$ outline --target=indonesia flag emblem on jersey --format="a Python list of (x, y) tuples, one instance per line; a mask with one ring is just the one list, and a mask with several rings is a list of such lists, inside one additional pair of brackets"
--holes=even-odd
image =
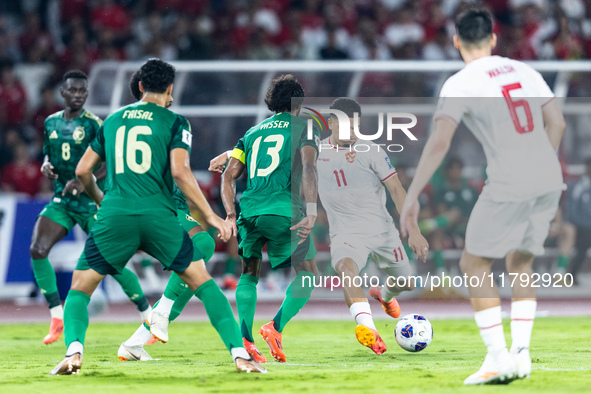
[(345, 155), (346, 156), (346, 160), (350, 163), (353, 163), (355, 159), (356, 155), (356, 152), (350, 152)]

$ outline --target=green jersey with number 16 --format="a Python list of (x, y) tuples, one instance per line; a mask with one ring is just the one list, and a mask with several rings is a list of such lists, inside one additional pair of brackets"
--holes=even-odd
[(122, 108), (105, 119), (103, 126), (99, 129), (96, 139), (89, 145), (107, 164), (107, 190), (101, 206), (101, 213), (122, 215), (145, 214), (153, 214), (159, 210), (177, 211), (173, 198), (173, 180), (170, 169), (170, 151), (176, 148), (182, 148), (190, 152), (192, 137), (190, 125), (186, 119), (156, 104), (145, 102), (138, 102)]
[(289, 113), (283, 112), (274, 115), (248, 130), (233, 150), (231, 157), (238, 159), (246, 165), (247, 187), (240, 199), (241, 216), (248, 217), (263, 215), (275, 215), (296, 218), (301, 216), (302, 204), (299, 192), (302, 175), (302, 167), (300, 149), (307, 145), (318, 149), (319, 137), (318, 129), (314, 129), (312, 139), (307, 139), (307, 122), (303, 119), (293, 116)]

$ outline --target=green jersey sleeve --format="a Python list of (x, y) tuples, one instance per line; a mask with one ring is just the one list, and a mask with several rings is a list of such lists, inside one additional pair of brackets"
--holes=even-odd
[[(43, 156), (49, 156), (49, 150), (50, 152), (49, 145), (49, 132), (47, 128), (47, 118), (44, 123), (43, 148)], [(51, 161), (51, 158), (48, 159)]]
[(301, 149), (305, 146), (311, 146), (315, 148), (318, 152), (318, 147), (320, 144), (320, 134), (318, 129), (315, 125), (312, 130), (312, 138), (309, 137), (307, 129), (304, 129), (301, 135), (300, 143), (299, 145), (299, 149)]
[(104, 130), (102, 125), (98, 130), (95, 137), (90, 144), (91, 149), (99, 155), (104, 162), (105, 160), (105, 147)]
[(192, 143), (192, 132), (190, 124), (186, 118), (180, 115), (177, 115), (177, 118), (172, 128), (172, 134), (173, 136), (170, 145), (170, 150), (178, 148), (186, 149), (190, 154)]

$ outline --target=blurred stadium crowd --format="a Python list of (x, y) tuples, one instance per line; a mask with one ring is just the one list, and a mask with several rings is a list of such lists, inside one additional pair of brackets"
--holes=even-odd
[[(460, 58), (451, 43), (454, 14), (477, 2), (458, 0), (97, 0), (14, 0), (0, 2), (0, 182), (2, 191), (24, 193), (32, 196), (51, 193), (51, 185), (40, 173), (43, 123), (47, 116), (64, 108), (56, 90), (62, 74), (69, 69), (89, 70), (97, 60), (141, 60), (151, 57), (158, 57), (168, 61), (221, 59), (228, 60), (340, 60), (376, 60), (399, 59), (451, 60)], [(490, 0), (481, 2), (493, 12), (500, 39), (497, 54), (521, 60), (580, 59), (591, 58), (591, 0)], [(466, 221), (482, 184), (473, 185), (461, 176), (462, 161), (454, 158), (440, 174), (440, 181), (424, 194), (423, 230), (429, 234), (436, 266), (440, 269), (445, 263), (442, 252), (446, 248), (461, 248)], [(38, 85), (39, 91), (31, 91), (15, 71), (21, 65), (51, 64), (50, 71)], [(565, 228), (561, 219), (554, 232), (555, 238), (567, 240), (560, 252), (568, 262), (572, 253), (568, 248), (568, 239), (574, 244), (574, 225)], [(321, 245), (328, 245), (328, 235), (325, 218), (320, 220), (315, 236)], [(206, 189), (215, 203), (217, 189), (216, 177)], [(398, 165), (401, 178), (406, 187), (410, 180), (403, 165)], [(591, 232), (591, 217), (586, 230)]]

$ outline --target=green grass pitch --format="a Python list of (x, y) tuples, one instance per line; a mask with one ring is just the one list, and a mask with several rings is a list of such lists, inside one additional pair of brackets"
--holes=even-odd
[[(535, 323), (532, 348), (533, 370), (530, 380), (516, 381), (507, 386), (463, 387), (463, 379), (478, 369), (484, 357), (484, 348), (473, 320), (433, 320), (434, 340), (426, 350), (415, 354), (405, 352), (396, 344), (393, 333), (395, 321), (378, 320), (377, 325), (389, 349), (383, 356), (377, 356), (357, 342), (353, 333), (355, 325), (352, 321), (292, 321), (284, 331), (283, 344), (288, 360), (286, 364), (269, 362), (267, 375), (237, 373), (229, 355), (213, 328), (207, 323), (174, 323), (170, 328), (170, 343), (147, 346), (148, 352), (160, 361), (127, 363), (118, 362), (117, 348), (138, 326), (130, 323), (91, 324), (87, 336), (82, 373), (77, 376), (49, 376), (48, 372), (62, 359), (65, 349), (63, 339), (48, 347), (42, 343), (48, 324), (20, 324), (0, 325), (0, 386), (3, 393), (40, 393), (69, 392), (86, 394), (96, 392), (172, 393), (191, 392), (286, 392), (290, 391), (341, 392), (455, 392), (589, 392), (591, 383), (591, 348), (589, 344), (591, 329), (591, 317), (576, 318), (538, 318)], [(267, 345), (257, 336), (256, 341), (260, 350), (269, 358)], [(505, 333), (510, 344), (509, 322), (505, 320)], [(257, 322), (256, 328), (265, 322)]]

